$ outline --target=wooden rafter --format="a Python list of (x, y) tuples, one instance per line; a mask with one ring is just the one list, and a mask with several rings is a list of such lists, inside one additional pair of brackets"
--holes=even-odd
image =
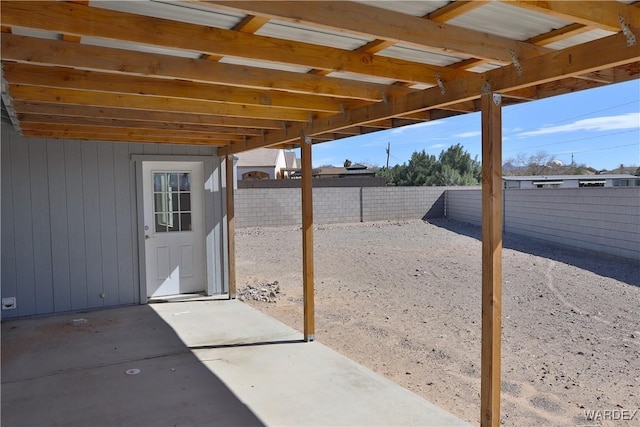
[(155, 122), (173, 122), (183, 124), (208, 125), (233, 128), (246, 127), (250, 128), (255, 127), (267, 130), (282, 129), (282, 121), (251, 118), (227, 117), (187, 112), (140, 110), (128, 108), (63, 104), (52, 102), (27, 101), (15, 100), (14, 105), (17, 111), (27, 114), (42, 114), (60, 117), (89, 118), (95, 118), (108, 117), (115, 120), (148, 121)]
[(305, 93), (344, 98), (379, 101), (382, 90), (392, 96), (409, 93), (410, 89), (329, 77), (323, 77), (284, 71), (263, 69), (249, 70), (245, 67), (202, 60), (195, 60), (152, 53), (138, 52), (97, 46), (83, 45), (9, 34), (2, 34), (2, 59), (26, 63), (68, 67), (89, 70), (96, 70), (121, 74), (188, 80), (198, 82), (259, 89), (268, 88), (297, 93)]
[(13, 84), (9, 85), (9, 91), (15, 100), (90, 106), (100, 106), (146, 110), (207, 114), (221, 116), (241, 117), (290, 121), (309, 121), (309, 112), (291, 109), (229, 104), (223, 104), (200, 100), (171, 98), (162, 96), (152, 96), (89, 91)]
[[(347, 116), (337, 115), (318, 120), (311, 124), (297, 124), (290, 134), (314, 135), (352, 126), (355, 123), (364, 124), (406, 113), (415, 112), (466, 100), (477, 99), (480, 95), (486, 81), (493, 90), (499, 92), (520, 89), (557, 80), (561, 77), (569, 77), (604, 68), (636, 62), (640, 60), (640, 47), (636, 45), (627, 48), (625, 38), (621, 33), (561, 51), (548, 53), (542, 57), (522, 61), (521, 66), (528, 71), (519, 77), (514, 66), (504, 67), (486, 72), (484, 75), (477, 75), (463, 81), (451, 82), (444, 94), (436, 87), (390, 100), (387, 104), (381, 103), (351, 110)], [(244, 149), (255, 148), (290, 141), (290, 137), (278, 131), (268, 133), (263, 139), (250, 139)], [(235, 153), (233, 143), (228, 150)]]
[(103, 9), (58, 2), (8, 2), (3, 5), (1, 19), (3, 25), (15, 25), (31, 28), (41, 28), (50, 31), (139, 43), (205, 53), (211, 55), (231, 56), (293, 64), (299, 66), (332, 71), (337, 70), (417, 83), (433, 83), (437, 74), (447, 78), (455, 78), (463, 75), (464, 71), (416, 63), (408, 61), (316, 45), (310, 43), (296, 42), (234, 31), (130, 14)]
[(636, 27), (640, 26), (640, 8), (616, 1), (601, 1), (591, 0), (586, 4), (582, 2), (561, 0), (547, 1), (534, 1), (508, 0), (509, 4), (524, 8), (580, 24), (605, 30), (616, 32), (620, 31), (620, 16), (624, 17), (625, 21), (627, 25)]
[(322, 96), (296, 94), (280, 91), (250, 89), (185, 81), (168, 81), (139, 76), (121, 75), (56, 67), (48, 67), (10, 63), (4, 63), (4, 75), (15, 84), (50, 87), (125, 94), (134, 94), (206, 101), (229, 104), (250, 105), (336, 113), (341, 111), (341, 104), (346, 108), (351, 108), (364, 104), (360, 101), (343, 100)]
[(528, 58), (545, 53), (546, 49), (526, 43), (429, 20), (358, 3), (341, 1), (322, 2), (316, 1), (302, 2), (224, 1), (211, 1), (205, 2), (220, 7), (224, 7), (250, 14), (267, 16), (273, 19), (281, 19), (328, 27), (337, 27), (349, 32), (377, 39), (390, 40), (401, 43), (428, 49), (459, 53), (464, 55), (504, 62), (511, 62), (509, 51), (513, 49), (521, 58)]
[(446, 22), (478, 8), (484, 5), (487, 2), (481, 1), (458, 0), (450, 2), (444, 6), (428, 14), (428, 15), (424, 17), (437, 22)]

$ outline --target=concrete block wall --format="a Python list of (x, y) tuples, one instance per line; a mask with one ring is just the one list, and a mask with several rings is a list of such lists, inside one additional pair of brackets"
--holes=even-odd
[(505, 231), (545, 240), (632, 259), (640, 260), (640, 188), (569, 188), (567, 189), (555, 189), (550, 192), (546, 189), (510, 190), (505, 192)]
[[(506, 190), (504, 194), (504, 231), (534, 238), (637, 260), (640, 260), (640, 188), (569, 188), (565, 189), (534, 189)], [(447, 215), (449, 219), (481, 225), (481, 190), (455, 190), (447, 192)]]
[(281, 189), (239, 189), (235, 190), (235, 209), (236, 227), (275, 226), (293, 225), (301, 224), (301, 193), (300, 189), (290, 188), (283, 188)]
[(453, 220), (477, 225), (481, 225), (482, 220), (481, 213), (481, 189), (478, 187), (471, 187), (467, 188), (462, 188), (446, 191), (446, 217)]
[[(422, 218), (440, 218), (444, 216), (446, 187), (342, 187), (338, 188), (313, 188), (314, 214), (314, 222), (320, 224)], [(247, 188), (236, 190), (235, 199), (236, 227), (301, 225), (301, 190), (297, 188)]]
[[(237, 189), (235, 193), (235, 205), (236, 227), (276, 226), (301, 225), (301, 190), (297, 188), (277, 188), (271, 189), (251, 188), (249, 189)], [(360, 222), (361, 215), (360, 200), (360, 188), (354, 187), (344, 188), (313, 188), (314, 216), (314, 222), (318, 224)]]
[(362, 188), (362, 222), (385, 220), (414, 219), (419, 218), (440, 218), (444, 216), (446, 187), (375, 187), (375, 188)]

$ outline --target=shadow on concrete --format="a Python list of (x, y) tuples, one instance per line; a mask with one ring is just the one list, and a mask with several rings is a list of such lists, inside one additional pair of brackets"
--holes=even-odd
[(199, 360), (160, 316), (148, 306), (131, 306), (82, 313), (6, 321), (2, 323), (2, 365), (1, 422), (3, 426), (168, 426), (181, 425), (259, 426), (264, 424), (228, 387)]
[[(503, 233), (503, 248), (538, 256), (574, 266), (594, 273), (604, 277), (608, 277), (640, 288), (640, 262), (624, 258), (544, 241), (512, 233)], [(439, 218), (440, 219), (428, 219), (428, 223), (471, 238), (482, 241), (481, 227), (476, 225)]]

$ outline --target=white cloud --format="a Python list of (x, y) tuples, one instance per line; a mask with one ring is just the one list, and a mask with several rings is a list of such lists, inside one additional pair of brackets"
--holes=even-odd
[(427, 149), (425, 150), (434, 150), (439, 149), (446, 148), (450, 145), (446, 144), (434, 144), (425, 148)]
[(396, 135), (402, 134), (402, 133), (420, 128), (424, 127), (428, 127), (438, 125), (443, 123), (443, 121), (424, 121), (426, 122), (421, 122), (416, 124), (404, 126), (393, 129), (390, 133)]
[(640, 128), (640, 113), (630, 113), (613, 116), (608, 116), (579, 120), (569, 124), (563, 125), (544, 127), (537, 130), (522, 132), (517, 135), (520, 137), (546, 135), (550, 134), (580, 131), (604, 131)]
[(467, 138), (476, 137), (481, 135), (481, 131), (468, 131), (470, 132), (465, 132), (453, 135), (454, 138)]

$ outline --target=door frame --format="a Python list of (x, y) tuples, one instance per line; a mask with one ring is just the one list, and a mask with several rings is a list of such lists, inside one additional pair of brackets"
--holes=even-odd
[(140, 305), (148, 302), (146, 286), (146, 253), (144, 231), (144, 219), (143, 162), (185, 162), (202, 163), (203, 167), (204, 193), (203, 199), (206, 283), (205, 292), (207, 296), (222, 295), (228, 292), (228, 269), (227, 262), (228, 258), (226, 237), (226, 203), (222, 196), (224, 172), (220, 160), (217, 156), (181, 155), (132, 155), (131, 160), (135, 168), (136, 202), (137, 232), (139, 284), (138, 288)]

